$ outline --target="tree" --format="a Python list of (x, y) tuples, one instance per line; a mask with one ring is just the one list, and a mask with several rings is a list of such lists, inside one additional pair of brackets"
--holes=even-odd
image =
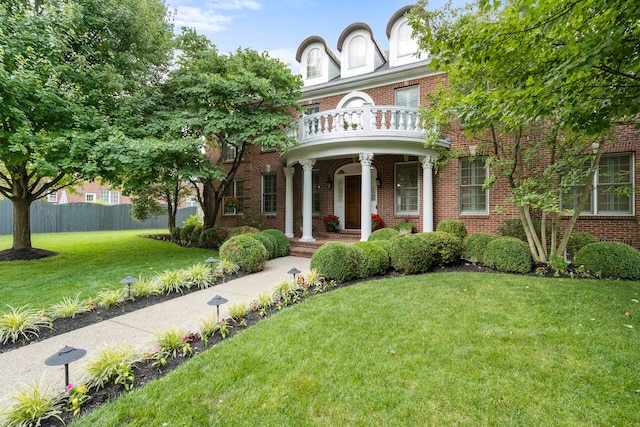
[(120, 104), (168, 60), (170, 52), (171, 27), (163, 0), (7, 0), (0, 5), (0, 194), (10, 200), (14, 206), (13, 250), (31, 249), (30, 204), (49, 193), (74, 184), (83, 179), (93, 179), (101, 173), (101, 159), (95, 155), (95, 149), (101, 141), (119, 140), (118, 124), (114, 119)]
[[(197, 181), (201, 186), (196, 185), (199, 201), (204, 213), (204, 228), (213, 227), (227, 186), (232, 184), (248, 144), (285, 150), (296, 143), (288, 131), (295, 128), (298, 112), (302, 110), (298, 103), (302, 79), (295, 75), (278, 59), (270, 58), (267, 53), (259, 53), (250, 49), (238, 50), (234, 53), (223, 55), (205, 38), (188, 29), (180, 36), (180, 49), (182, 53), (178, 61), (178, 66), (170, 75), (168, 85), (176, 98), (176, 112), (172, 124), (174, 132), (181, 131), (185, 137), (205, 139), (212, 167), (197, 176)], [(232, 161), (225, 161), (223, 154), (232, 153)]]
[[(511, 189), (512, 199), (518, 210), (535, 260), (544, 262), (563, 251), (582, 207), (588, 201), (588, 189), (606, 141), (611, 140), (615, 123), (634, 117), (638, 112), (638, 55), (637, 8), (627, 2), (606, 3), (600, 0), (556, 1), (535, 2), (527, 0), (508, 1), (504, 4), (484, 0), (456, 10), (449, 5), (436, 12), (426, 10), (427, 2), (423, 0), (411, 11), (410, 20), (421, 47), (433, 55), (431, 66), (448, 74), (448, 83), (431, 97), (424, 119), (434, 121), (441, 129), (460, 132), (479, 143), (479, 152), (487, 157), (491, 174), (485, 185), (489, 187), (499, 179), (505, 179)], [(555, 241), (562, 201), (578, 199), (561, 241)], [(441, 161), (445, 162), (462, 154), (463, 150), (441, 152)], [(540, 215), (542, 222), (541, 233), (536, 234), (531, 215), (536, 212)]]

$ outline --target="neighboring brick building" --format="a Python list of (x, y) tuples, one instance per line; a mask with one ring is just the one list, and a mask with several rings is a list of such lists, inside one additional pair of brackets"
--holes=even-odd
[[(413, 221), (419, 231), (431, 231), (443, 219), (460, 219), (471, 233), (482, 232), (496, 233), (496, 229), (506, 219), (519, 217), (517, 209), (508, 202), (510, 192), (505, 183), (498, 182), (489, 192), (481, 189), (487, 171), (479, 157), (463, 157), (449, 164), (435, 175), (433, 171), (434, 150), (424, 147), (425, 133), (417, 120), (419, 104), (426, 94), (446, 79), (446, 75), (427, 69), (427, 60), (416, 58), (417, 45), (411, 38), (411, 29), (404, 15), (410, 7), (404, 7), (394, 14), (387, 25), (386, 34), (389, 40), (389, 52), (382, 52), (368, 24), (357, 23), (345, 28), (338, 41), (339, 59), (320, 37), (312, 36), (302, 42), (296, 54), (304, 82), (300, 103), (306, 108), (296, 135), (299, 145), (282, 154), (275, 150), (262, 151), (259, 147), (249, 146), (236, 178), (233, 193), (240, 198), (239, 210), (223, 212), (217, 223), (224, 226), (241, 225), (238, 215), (252, 208), (267, 215), (267, 227), (282, 229), (289, 237), (299, 237), (301, 241), (313, 241), (315, 230), (323, 230), (321, 218), (330, 213), (340, 217), (340, 229), (359, 229), (363, 240), (370, 236), (370, 213), (379, 213), (388, 227), (405, 220)], [(640, 248), (637, 197), (600, 193), (595, 182), (590, 211), (583, 213), (574, 231), (589, 231), (601, 240), (621, 241)], [(638, 132), (631, 126), (619, 130), (621, 142), (607, 149), (599, 167), (612, 171), (629, 170), (630, 182), (606, 183), (638, 186), (635, 165), (638, 160)], [(474, 151), (474, 142), (443, 134), (439, 142), (441, 146), (470, 152)]]

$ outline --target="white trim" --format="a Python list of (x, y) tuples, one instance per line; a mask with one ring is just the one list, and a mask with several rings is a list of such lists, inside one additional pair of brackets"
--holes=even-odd
[(364, 92), (360, 91), (352, 91), (343, 97), (339, 102), (336, 107), (336, 109), (341, 109), (346, 104), (354, 98), (360, 98), (364, 99), (365, 103), (368, 103), (372, 105), (375, 105), (374, 101), (369, 95)]

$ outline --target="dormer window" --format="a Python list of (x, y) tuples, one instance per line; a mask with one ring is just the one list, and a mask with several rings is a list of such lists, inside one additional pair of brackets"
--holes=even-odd
[(348, 64), (350, 69), (358, 68), (366, 65), (367, 59), (367, 42), (363, 36), (354, 36), (349, 43), (349, 59)]
[(397, 32), (397, 40), (396, 38), (398, 57), (403, 57), (411, 55), (415, 55), (418, 50), (418, 45), (414, 38), (412, 38), (412, 29), (407, 20), (399, 25)]
[[(420, 60), (418, 55), (419, 47), (417, 41), (413, 36), (413, 32), (408, 20), (407, 14), (413, 6), (405, 6), (396, 12), (389, 21), (387, 27), (387, 36), (389, 39), (389, 66), (393, 67), (410, 64)], [(423, 57), (428, 55), (428, 52), (421, 51)]]
[(312, 48), (307, 54), (307, 59), (306, 64), (307, 66), (306, 71), (306, 75), (307, 79), (317, 78), (322, 76), (322, 54), (319, 48)]

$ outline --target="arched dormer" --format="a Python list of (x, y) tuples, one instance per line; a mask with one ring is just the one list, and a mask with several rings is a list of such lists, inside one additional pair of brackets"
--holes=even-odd
[[(394, 67), (411, 63), (418, 61), (419, 59), (417, 54), (419, 50), (417, 41), (412, 36), (412, 29), (409, 24), (409, 20), (406, 15), (413, 6), (405, 6), (397, 11), (390, 19), (387, 26), (386, 33), (389, 40), (389, 66)], [(427, 56), (422, 51), (422, 57)]]
[(345, 78), (373, 72), (386, 62), (386, 57), (373, 36), (371, 29), (366, 23), (356, 23), (347, 27), (342, 33), (339, 38), (337, 47), (341, 54), (342, 59), (341, 70), (341, 77)]
[(304, 40), (300, 45), (296, 54), (296, 60), (300, 65), (300, 69), (305, 86), (308, 86), (327, 82), (340, 75), (340, 61), (322, 38), (317, 36), (311, 36)]

